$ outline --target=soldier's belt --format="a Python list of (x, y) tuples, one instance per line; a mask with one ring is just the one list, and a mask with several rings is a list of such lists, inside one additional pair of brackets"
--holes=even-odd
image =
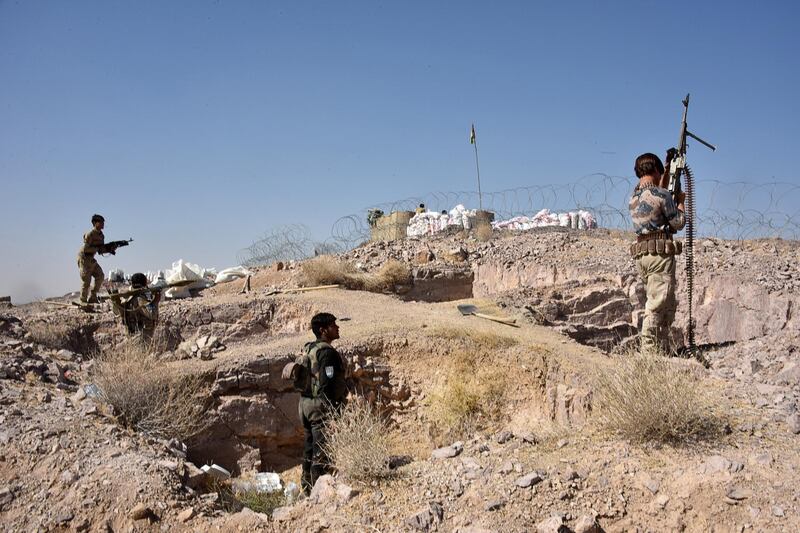
[(666, 240), (672, 240), (672, 235), (664, 231), (655, 231), (657, 232), (646, 233), (648, 234), (637, 235), (637, 244), (645, 241), (661, 239)]
[(665, 255), (669, 256), (680, 255), (682, 252), (682, 243), (679, 241), (674, 241), (670, 238), (668, 239), (664, 238), (652, 237), (631, 244), (630, 249), (631, 256), (635, 259), (645, 255)]

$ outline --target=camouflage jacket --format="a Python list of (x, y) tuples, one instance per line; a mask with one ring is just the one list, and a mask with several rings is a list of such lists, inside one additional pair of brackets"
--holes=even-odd
[(102, 231), (95, 228), (93, 228), (84, 234), (83, 239), (83, 244), (80, 250), (79, 254), (94, 256), (94, 254), (102, 251), (104, 247), (104, 235)]
[(125, 311), (123, 317), (123, 321), (129, 332), (134, 333), (148, 329), (154, 329), (158, 318), (158, 303), (154, 294), (148, 291), (131, 297), (124, 305)]
[(641, 235), (664, 230), (667, 226), (672, 234), (684, 228), (685, 223), (684, 214), (678, 210), (673, 198), (669, 191), (663, 188), (652, 185), (643, 187), (636, 186), (629, 203), (629, 209), (636, 234)]

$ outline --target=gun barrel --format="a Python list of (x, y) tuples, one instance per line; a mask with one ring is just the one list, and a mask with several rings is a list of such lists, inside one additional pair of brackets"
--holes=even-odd
[(696, 140), (704, 145), (713, 151), (717, 150), (715, 146), (705, 141), (692, 133), (688, 131), (686, 131), (686, 135)]

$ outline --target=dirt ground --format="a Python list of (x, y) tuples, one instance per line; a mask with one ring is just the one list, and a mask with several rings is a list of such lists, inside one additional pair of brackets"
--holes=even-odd
[[(392, 386), (409, 388), (408, 399), (394, 402), (388, 429), (396, 455), (411, 458), (388, 479), (365, 484), (336, 480), (354, 490), (346, 499), (302, 500), (270, 516), (245, 509), (234, 513), (223, 507), (215, 493), (195, 493), (185, 488), (186, 463), (162, 440), (125, 429), (101, 401), (81, 392), (91, 381), (93, 362), (86, 338), (100, 346), (113, 346), (121, 337), (110, 312), (87, 315), (75, 309), (37, 304), (0, 310), (0, 531), (447, 531), (451, 532), (610, 531), (800, 531), (797, 476), (800, 463), (797, 409), (800, 387), (797, 332), (781, 331), (718, 346), (708, 352), (710, 370), (688, 360), (675, 360), (676, 373), (690, 368), (713, 395), (728, 424), (725, 434), (685, 445), (635, 444), (615, 435), (599, 422), (594, 377), (618, 364), (618, 357), (578, 343), (559, 331), (533, 323), (520, 306), (499, 308), (492, 297), (439, 303), (405, 301), (393, 295), (336, 289), (303, 294), (266, 296), (267, 291), (296, 283), (296, 264), (282, 271), (262, 267), (251, 280), (251, 292), (240, 295), (241, 281), (215, 287), (190, 300), (164, 302), (161, 317), (181, 331), (183, 339), (206, 334), (219, 336), (227, 347), (206, 360), (165, 355), (169, 365), (213, 380), (278, 356), (295, 353), (310, 336), (306, 326), (313, 313), (328, 310), (340, 318), (342, 352), (369, 351), (391, 370)], [(432, 425), (429, 400), (454, 364), (474, 355), (470, 373), (503, 384), (492, 414), (461, 435), (440, 433)], [(481, 262), (509, 261), (535, 249), (570, 245), (558, 235), (523, 246), (465, 242), (470, 253), (480, 248)], [(781, 243), (716, 243), (709, 248), (736, 247), (773, 258), (754, 269), (779, 273), (794, 250)], [(31, 336), (37, 324), (61, 325), (73, 333), (65, 346), (46, 346)], [(521, 327), (515, 328), (458, 313), (457, 303), (475, 303), (483, 312), (512, 315)], [(615, 257), (597, 251), (601, 243), (619, 238), (612, 235), (576, 247), (585, 261), (615, 263)], [(775, 293), (794, 294), (794, 273), (779, 285), (763, 280)], [(437, 460), (433, 450), (461, 441), (455, 456)], [(297, 480), (299, 467), (290, 464), (280, 473), (285, 481)], [(724, 271), (752, 277), (744, 260)], [(395, 255), (414, 255), (416, 244), (410, 243)], [(453, 238), (440, 244), (443, 249), (453, 248)], [(370, 257), (376, 244), (359, 252)]]

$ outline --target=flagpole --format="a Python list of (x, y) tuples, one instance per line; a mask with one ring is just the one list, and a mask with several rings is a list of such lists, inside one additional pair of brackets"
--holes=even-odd
[(478, 185), (479, 203), (479, 210), (482, 210), (482, 195), (481, 188), (479, 167), (478, 152), (477, 140), (475, 132), (474, 124), (472, 124), (471, 134), (470, 138), (474, 147), (476, 167), (477, 181)]

